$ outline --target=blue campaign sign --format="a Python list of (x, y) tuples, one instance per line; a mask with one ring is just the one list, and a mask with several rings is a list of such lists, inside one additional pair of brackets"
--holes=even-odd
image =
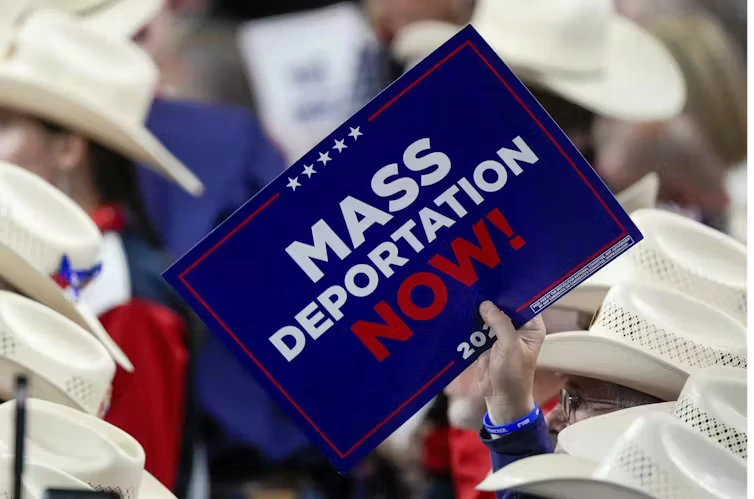
[(373, 100), (230, 217), (166, 272), (167, 279), (215, 332), (229, 344), (268, 391), (320, 447), (339, 471), (347, 471), (475, 360), (495, 340), (482, 326), (477, 306), (486, 298), (494, 301), (520, 326), (643, 237), (606, 187), (550, 117), (472, 27), (467, 27)]

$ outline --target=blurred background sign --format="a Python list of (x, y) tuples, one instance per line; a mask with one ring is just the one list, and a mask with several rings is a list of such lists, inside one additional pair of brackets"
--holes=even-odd
[(342, 3), (320, 9), (251, 21), (241, 26), (238, 36), (241, 54), (249, 75), (249, 80), (259, 116), (268, 132), (283, 151), (288, 161), (293, 162), (360, 108), (379, 91), (382, 85), (379, 50), (376, 39), (359, 7), (351, 3)]

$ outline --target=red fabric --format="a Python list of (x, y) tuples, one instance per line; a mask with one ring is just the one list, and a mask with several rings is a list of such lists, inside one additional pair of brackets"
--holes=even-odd
[(553, 408), (559, 404), (560, 400), (559, 394), (558, 396), (553, 397), (548, 403), (543, 406), (542, 411), (544, 415), (547, 415)]
[(449, 427), (433, 428), (426, 437), (423, 443), (423, 466), (426, 470), (437, 473), (443, 472), (447, 472), (450, 468), (449, 439)]
[(105, 233), (109, 231), (120, 232), (125, 228), (125, 215), (122, 210), (118, 205), (110, 204), (102, 204), (91, 212), (90, 216), (102, 233)]
[(481, 442), (478, 432), (451, 427), (449, 431), (449, 442), (451, 466), (451, 471), (456, 495), (456, 499), (495, 499), (494, 492), (479, 491), (474, 488), (491, 472), (491, 463), (489, 449)]
[(111, 405), (105, 420), (129, 433), (143, 446), (146, 456), (145, 468), (167, 487), (172, 488), (175, 482), (178, 465), (183, 421), (184, 394), (188, 353), (184, 340), (185, 325), (181, 317), (171, 310), (159, 304), (138, 299), (111, 310), (100, 317), (101, 322), (114, 341), (118, 344), (134, 365), (134, 372), (130, 373), (118, 368), (114, 381)]

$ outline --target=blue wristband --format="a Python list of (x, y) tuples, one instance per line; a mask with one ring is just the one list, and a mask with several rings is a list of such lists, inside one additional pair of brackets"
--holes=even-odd
[(490, 435), (506, 435), (517, 431), (535, 422), (538, 418), (540, 413), (540, 409), (535, 402), (534, 408), (531, 412), (519, 419), (504, 425), (493, 425), (489, 417), (489, 413), (485, 413), (483, 420), (484, 427)]

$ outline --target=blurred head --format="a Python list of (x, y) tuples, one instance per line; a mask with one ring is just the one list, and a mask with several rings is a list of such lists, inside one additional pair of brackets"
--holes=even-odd
[(0, 160), (11, 162), (39, 176), (62, 191), (88, 212), (105, 203), (118, 203), (133, 212), (148, 238), (154, 245), (159, 245), (159, 240), (147, 218), (138, 191), (134, 165), (130, 160), (95, 142), (78, 133), (23, 113), (0, 109)]
[(78, 170), (84, 161), (87, 147), (87, 140), (76, 134), (61, 133), (58, 129), (47, 125), (40, 120), (22, 113), (0, 109), (0, 159), (16, 164), (32, 172), (58, 187), (65, 182), (64, 178), (67, 174)]
[(449, 22), (457, 24), (465, 24), (469, 21), (475, 0), (366, 0), (365, 8), (378, 39), (384, 42), (389, 42), (400, 29), (416, 21), (429, 20), (436, 20)]
[(663, 401), (647, 394), (612, 383), (590, 378), (574, 376), (568, 376), (561, 391), (560, 401), (557, 405), (546, 417), (548, 428), (555, 435), (571, 424), (593, 417), (632, 407), (649, 404), (658, 403)]
[(708, 213), (718, 213), (726, 209), (729, 203), (728, 193), (725, 185), (726, 169), (724, 164), (694, 121), (686, 114), (663, 124), (637, 124), (623, 123), (607, 120), (599, 120), (595, 128), (595, 141), (600, 175), (613, 192), (620, 192), (650, 172), (657, 172), (660, 180), (659, 200), (674, 203), (684, 208), (697, 208)]

